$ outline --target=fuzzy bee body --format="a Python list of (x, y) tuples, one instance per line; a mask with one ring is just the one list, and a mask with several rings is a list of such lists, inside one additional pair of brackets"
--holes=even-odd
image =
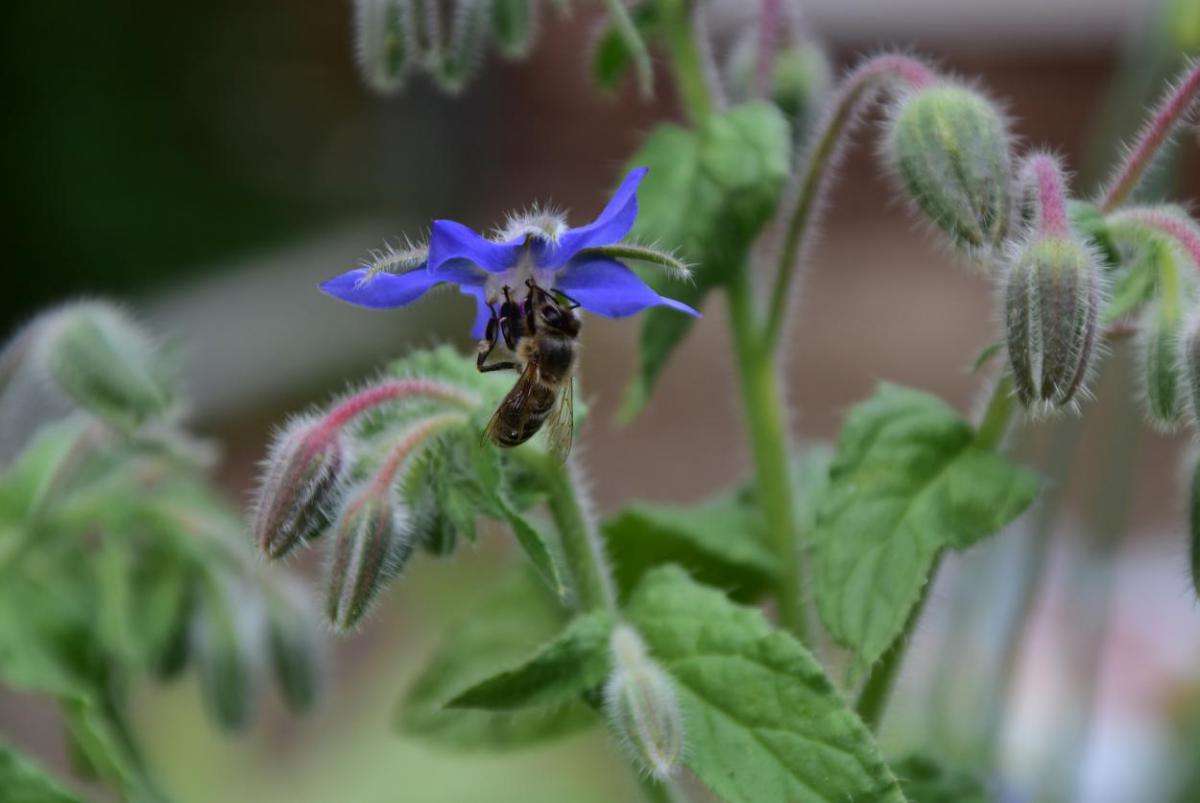
[[(520, 377), (494, 413), (483, 435), (501, 447), (510, 448), (526, 442), (546, 426), (552, 452), (563, 460), (570, 449), (573, 432), (573, 376), (581, 324), (573, 311), (574, 307), (561, 302), (552, 294), (529, 281), (529, 292), (524, 301), (519, 303), (512, 301), (509, 288), (505, 288), (505, 300), (489, 321), (485, 339), (480, 342), (476, 365), (480, 371), (513, 369), (520, 373)], [(487, 364), (486, 360), (502, 336), (516, 360)]]

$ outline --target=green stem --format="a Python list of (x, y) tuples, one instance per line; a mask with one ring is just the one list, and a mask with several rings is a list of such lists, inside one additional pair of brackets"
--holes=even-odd
[(824, 193), (840, 150), (862, 107), (873, 99), (879, 90), (891, 82), (899, 82), (916, 87), (936, 81), (936, 75), (923, 62), (901, 55), (885, 54), (866, 61), (846, 77), (831, 104), (829, 112), (823, 115), (806, 155), (794, 201), (789, 205), (770, 303), (764, 338), (770, 349), (775, 350), (780, 339), (791, 293), (791, 288), (803, 250), (819, 207), (818, 200)]
[(794, 489), (784, 402), (774, 360), (758, 335), (752, 290), (748, 271), (742, 269), (735, 272), (727, 287), (730, 321), (756, 476), (756, 490), (770, 544), (776, 553), (780, 568), (777, 596), (781, 624), (803, 641), (808, 634), (802, 586), (802, 554), (797, 541), (796, 516), (793, 497)]
[(555, 461), (547, 459), (540, 472), (549, 492), (548, 504), (551, 515), (559, 532), (563, 555), (573, 582), (578, 603), (582, 610), (617, 610), (617, 600), (613, 578), (605, 554), (603, 542), (588, 504), (578, 471), (573, 461), (562, 467)]
[(700, 124), (713, 113), (713, 98), (705, 76), (703, 57), (691, 24), (689, 12), (691, 3), (687, 0), (657, 0), (657, 7), (666, 45), (670, 53), (678, 90), (682, 101), (693, 124)]
[[(941, 564), (943, 554), (939, 552), (930, 570), (928, 578), (901, 634), (880, 660), (870, 671), (856, 702), (856, 710), (860, 717), (871, 730), (878, 729), (911, 641), (911, 636), (922, 613)], [(998, 448), (1011, 425), (1016, 409), (1011, 378), (1006, 373), (997, 382), (981, 416), (972, 448), (983, 450), (994, 450)]]

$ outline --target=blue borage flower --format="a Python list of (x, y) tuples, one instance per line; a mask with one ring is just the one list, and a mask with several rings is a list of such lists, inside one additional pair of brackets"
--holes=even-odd
[(687, 304), (658, 295), (618, 258), (596, 251), (620, 242), (632, 229), (638, 213), (636, 190), (648, 169), (643, 167), (630, 172), (599, 216), (587, 226), (569, 228), (558, 214), (535, 213), (513, 218), (495, 239), (485, 238), (468, 227), (450, 220), (434, 220), (428, 247), (384, 254), (381, 261), (387, 268), (413, 266), (408, 272), (395, 273), (368, 266), (351, 270), (320, 285), (325, 293), (353, 304), (374, 309), (397, 308), (413, 302), (431, 288), (442, 283), (457, 284), (461, 293), (475, 298), (478, 309), (471, 335), (482, 339), (491, 313), (489, 305), (501, 302), (504, 287), (521, 292), (530, 278), (543, 289), (561, 291), (589, 312), (612, 318), (628, 317), (652, 306), (665, 306), (699, 317), (699, 313)]

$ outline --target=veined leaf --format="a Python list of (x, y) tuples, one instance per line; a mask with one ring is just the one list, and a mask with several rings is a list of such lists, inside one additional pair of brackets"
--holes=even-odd
[(937, 397), (893, 385), (882, 384), (873, 397), (852, 409), (842, 430), (830, 482), (818, 517), (814, 582), (819, 612), (829, 632), (839, 643), (854, 649), (861, 665), (874, 663), (901, 633), (939, 551), (947, 547), (963, 549), (1002, 528), (1030, 506), (1037, 492), (1037, 479), (1030, 472), (1013, 467), (995, 453), (974, 448), (974, 429)]
[(573, 702), (582, 694), (601, 685), (610, 672), (608, 639), (614, 624), (614, 615), (601, 611), (578, 617), (557, 637), (540, 648), (532, 658), (471, 687), (448, 703), (450, 707), (496, 710), (512, 710), (541, 705), (550, 706)]
[(674, 679), (684, 717), (687, 765), (721, 798), (732, 803), (836, 803), (853, 800), (894, 803), (905, 801), (897, 782), (879, 756), (870, 733), (840, 697), (815, 660), (792, 636), (772, 628), (759, 610), (737, 606), (715, 590), (697, 584), (678, 568), (667, 567), (648, 572), (626, 609), (653, 656)]

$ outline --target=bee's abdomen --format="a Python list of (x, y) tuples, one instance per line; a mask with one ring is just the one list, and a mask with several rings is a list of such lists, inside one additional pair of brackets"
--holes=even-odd
[(511, 395), (503, 401), (499, 410), (496, 425), (492, 431), (493, 440), (499, 445), (505, 447), (513, 447), (525, 442), (538, 432), (555, 404), (555, 393), (552, 387), (545, 385), (538, 385), (530, 390), (530, 397), (523, 404)]

